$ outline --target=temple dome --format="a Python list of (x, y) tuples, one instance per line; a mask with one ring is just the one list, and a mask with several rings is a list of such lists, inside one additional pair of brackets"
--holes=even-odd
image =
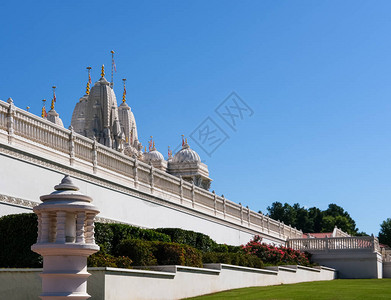
[(164, 161), (164, 157), (160, 152), (155, 149), (157, 148), (151, 148), (153, 149), (149, 152), (145, 152), (143, 155), (143, 160), (148, 163), (149, 162), (159, 162)]
[(191, 149), (187, 143), (185, 143), (180, 151), (175, 154), (172, 160), (172, 162), (176, 163), (187, 162), (201, 162), (200, 156), (195, 151)]
[(56, 112), (53, 107), (47, 114), (47, 120), (48, 120), (55, 124), (59, 126), (64, 127), (63, 123), (57, 112)]

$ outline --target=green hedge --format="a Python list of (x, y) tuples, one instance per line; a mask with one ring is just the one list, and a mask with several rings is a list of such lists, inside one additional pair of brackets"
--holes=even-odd
[(42, 257), (31, 250), (31, 246), (36, 243), (37, 237), (37, 232), (38, 224), (36, 215), (32, 213), (28, 214), (20, 214), (4, 216), (0, 218), (0, 267), (5, 268), (23, 268), (27, 267), (31, 268), (38, 267), (42, 267)]
[(129, 258), (125, 256), (121, 256), (117, 257), (110, 255), (101, 250), (96, 253), (93, 254), (87, 258), (87, 263), (88, 267), (105, 267), (122, 268), (126, 268), (130, 269), (131, 268), (132, 260)]
[(170, 236), (172, 242), (189, 245), (203, 252), (208, 252), (212, 251), (218, 244), (214, 241), (207, 235), (197, 232), (182, 229), (178, 228), (157, 228), (156, 231), (163, 233)]
[[(215, 243), (208, 235), (192, 231), (174, 228), (144, 229), (123, 224), (109, 224), (96, 222), (95, 227), (95, 235), (96, 241), (101, 247), (101, 251), (91, 256), (88, 260), (88, 266), (106, 266), (128, 268), (132, 265), (146, 266), (151, 265), (181, 265), (201, 267), (203, 263), (222, 263), (261, 268), (264, 262), (270, 264), (282, 264), (291, 263), (308, 265), (308, 255), (283, 247), (278, 248), (261, 243), (261, 238), (257, 236), (245, 246), (233, 246)], [(37, 215), (32, 214), (23, 214), (9, 215), (0, 218), (0, 267), (28, 268), (35, 267), (42, 267), (42, 257), (31, 251), (31, 245), (37, 242)]]
[(212, 252), (202, 253), (202, 261), (204, 264), (209, 263), (221, 263), (235, 265), (248, 267), (255, 268), (262, 268), (264, 265), (261, 259), (254, 255), (247, 254), (241, 253), (224, 253)]
[(200, 251), (190, 246), (181, 244), (155, 241), (145, 241), (134, 239), (127, 240), (123, 240), (118, 246), (115, 254), (128, 257), (133, 260), (133, 265), (138, 266), (163, 265), (183, 265), (197, 267), (202, 267), (202, 256)]
[(170, 242), (171, 240), (169, 236), (151, 229), (144, 229), (137, 227), (124, 224), (117, 224), (103, 223), (95, 222), (95, 239), (97, 244), (98, 244), (110, 254), (113, 254), (117, 246), (122, 240), (133, 239), (138, 239), (150, 241), (157, 241)]

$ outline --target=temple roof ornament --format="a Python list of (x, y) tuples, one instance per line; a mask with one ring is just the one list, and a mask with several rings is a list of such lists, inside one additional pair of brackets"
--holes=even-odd
[(86, 90), (86, 95), (89, 95), (90, 91), (90, 86), (92, 82), (91, 79), (90, 72), (91, 68), (90, 66), (86, 68), (88, 71), (88, 80)]
[(124, 86), (122, 101), (124, 104), (126, 101), (126, 86), (125, 82), (126, 84), (126, 80), (125, 78), (121, 80), (123, 80), (123, 88)]
[(185, 139), (184, 141), (183, 139), (182, 149), (175, 154), (173, 158), (172, 162), (180, 163), (185, 162), (201, 162), (201, 159), (197, 152), (191, 149), (187, 142), (187, 139)]
[(207, 165), (201, 162), (201, 159), (197, 152), (190, 148), (186, 139), (182, 136), (182, 149), (176, 153), (172, 159), (168, 160), (168, 173), (169, 173), (178, 177), (182, 177), (185, 181), (192, 183), (197, 186), (208, 190), (210, 188), (210, 184), (212, 180), (209, 177), (209, 173)]
[(43, 99), (42, 102), (43, 103), (41, 113), (41, 117), (45, 119), (46, 119), (47, 115), (46, 110), (46, 99)]
[(51, 110), (46, 114), (47, 120), (53, 123), (62, 127), (64, 127), (61, 119), (59, 116), (59, 115), (55, 110), (56, 96), (55, 92), (56, 86), (52, 86), (53, 90), (53, 97), (51, 103)]
[(149, 152), (146, 151), (143, 153), (142, 160), (146, 163), (150, 164), (156, 168), (165, 171), (167, 170), (167, 161), (165, 161), (164, 156), (156, 149), (154, 140), (153, 142), (152, 140), (152, 136), (151, 136)]

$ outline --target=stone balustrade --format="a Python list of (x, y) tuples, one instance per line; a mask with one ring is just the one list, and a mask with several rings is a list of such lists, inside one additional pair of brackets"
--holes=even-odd
[[(69, 166), (74, 166), (78, 163), (89, 169), (89, 172), (96, 174), (100, 171), (109, 172), (114, 176), (121, 176), (133, 182), (133, 188), (142, 192), (153, 194), (167, 201), (174, 201), (216, 217), (241, 226), (245, 226), (261, 233), (265, 233), (282, 239), (291, 238), (301, 238), (303, 233), (299, 230), (235, 203), (213, 193), (193, 185), (177, 177), (150, 166), (139, 160), (123, 154), (76, 133), (71, 129), (69, 130), (14, 106), (11, 100), (5, 102), (0, 100), (0, 133), (8, 137), (8, 144), (13, 145), (15, 136), (19, 139), (20, 143), (24, 142), (56, 153), (60, 156), (69, 160)], [(46, 227), (40, 232), (41, 238), (46, 239), (48, 235)], [(42, 218), (40, 225), (43, 229), (50, 217)], [(84, 240), (88, 240), (86, 232)]]
[(296, 250), (312, 252), (324, 251), (343, 250), (366, 250), (374, 252), (375, 251), (380, 251), (379, 243), (377, 238), (373, 236), (362, 236), (358, 237), (346, 237), (314, 238), (310, 238), (290, 239), (286, 241), (287, 246)]

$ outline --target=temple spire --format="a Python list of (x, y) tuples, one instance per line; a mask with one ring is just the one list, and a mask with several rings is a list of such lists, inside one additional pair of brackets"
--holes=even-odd
[(90, 91), (91, 78), (90, 73), (91, 68), (90, 66), (86, 68), (88, 71), (88, 80), (86, 90), (86, 95), (89, 95)]
[(126, 101), (126, 79), (122, 79), (123, 81), (123, 88), (124, 86), (122, 101), (124, 104)]
[(112, 60), (111, 75), (111, 81), (110, 86), (113, 87), (114, 83), (113, 84), (114, 71), (117, 72), (116, 69), (116, 67), (114, 59), (114, 53), (116, 53), (112, 50), (111, 49)]
[(42, 118), (46, 118), (47, 117), (46, 108), (46, 99), (43, 99), (42, 101), (43, 103), (41, 115)]
[(149, 152), (152, 151), (153, 143), (153, 136), (150, 136), (150, 141), (148, 142), (149, 146), (149, 150), (148, 148)]
[(54, 109), (54, 105), (56, 104), (54, 104), (56, 101), (56, 97), (55, 92), (56, 86), (52, 86), (53, 92), (53, 96), (51, 104), (51, 108), (52, 110)]
[(105, 75), (105, 69), (104, 65), (102, 65), (101, 72), (101, 77), (104, 77)]

